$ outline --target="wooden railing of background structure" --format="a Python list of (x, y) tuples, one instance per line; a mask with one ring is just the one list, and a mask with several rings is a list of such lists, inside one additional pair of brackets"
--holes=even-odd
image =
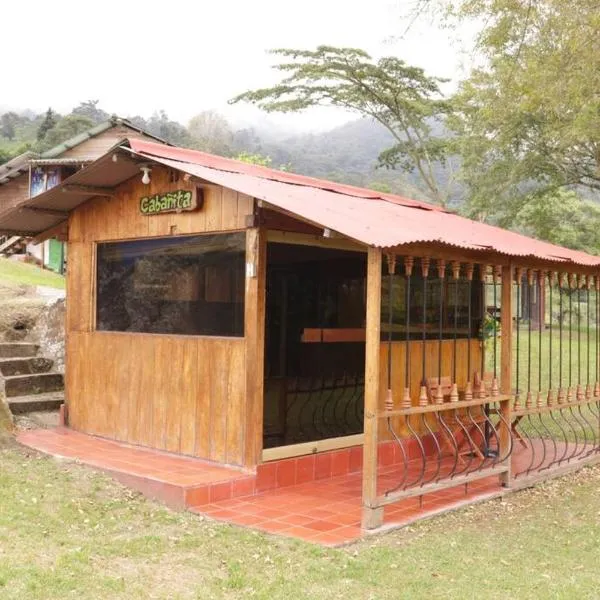
[[(454, 487), (493, 476), (499, 476), (504, 480), (510, 476), (510, 459), (513, 447), (510, 412), (511, 396), (501, 395), (494, 397), (455, 401), (379, 411), (376, 416), (388, 422), (395, 417), (403, 417), (411, 434), (407, 437), (395, 437), (401, 456), (401, 466), (399, 470), (399, 480), (388, 490), (380, 490), (369, 508), (377, 509), (404, 499)], [(429, 432), (429, 440), (415, 433), (415, 421), (421, 423)], [(463, 448), (465, 443), (469, 452), (468, 458), (464, 458)], [(435, 432), (430, 421), (437, 424)]]

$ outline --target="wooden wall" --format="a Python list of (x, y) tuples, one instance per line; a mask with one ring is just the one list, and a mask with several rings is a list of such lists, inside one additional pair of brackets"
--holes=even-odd
[(94, 199), (73, 212), (69, 220), (66, 391), (70, 426), (79, 431), (231, 464), (256, 465), (256, 425), (246, 418), (246, 350), (247, 338), (236, 338), (101, 332), (94, 331), (95, 242), (157, 236), (179, 235), (202, 232), (241, 230), (245, 229), (245, 216), (252, 213), (253, 199), (215, 185), (204, 188), (204, 207), (194, 212), (148, 216), (139, 214), (139, 197), (171, 190), (192, 188), (183, 179), (172, 181), (168, 169), (153, 168), (150, 185), (144, 186), (137, 177), (122, 185), (114, 198)]
[(26, 172), (21, 174), (17, 177), (4, 184), (0, 185), (0, 213), (7, 211), (21, 202), (29, 198), (29, 173)]
[(138, 139), (144, 139), (158, 143), (155, 139), (136, 131), (122, 125), (117, 125), (97, 135), (66, 151), (60, 155), (60, 158), (67, 158), (96, 159), (104, 154), (125, 138)]
[[(458, 339), (457, 344), (457, 381), (459, 392), (464, 390), (467, 380), (468, 347), (469, 343), (471, 347), (471, 372), (481, 371), (481, 341), (474, 339)], [(392, 342), (392, 392), (395, 406), (399, 408), (405, 384), (406, 363), (405, 342)], [(423, 373), (422, 368), (423, 362), (422, 358), (423, 346), (421, 341), (411, 341), (410, 346), (410, 391), (413, 404), (417, 406)], [(388, 386), (387, 378), (388, 368), (388, 344), (382, 342), (380, 348), (379, 408), (383, 409)], [(426, 377), (438, 377), (438, 370), (439, 342), (435, 340), (426, 340), (425, 345), (425, 351)], [(453, 340), (442, 340), (442, 350), (441, 373), (442, 377), (452, 377), (453, 371)], [(387, 439), (389, 435), (385, 428), (380, 428), (380, 439)]]

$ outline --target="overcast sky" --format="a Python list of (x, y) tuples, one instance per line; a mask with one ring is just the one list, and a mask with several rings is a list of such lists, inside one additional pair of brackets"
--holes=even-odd
[[(145, 117), (163, 107), (171, 117), (185, 123), (195, 114), (205, 109), (216, 109), (236, 121), (245, 121), (258, 116), (246, 107), (227, 107), (227, 99), (247, 89), (268, 85), (277, 81), (277, 75), (270, 68), (275, 59), (266, 52), (274, 47), (312, 48), (320, 44), (360, 47), (375, 56), (396, 55), (434, 75), (455, 78), (459, 63), (459, 53), (446, 34), (424, 23), (414, 28), (405, 39), (399, 39), (407, 26), (403, 18), (412, 0), (299, 0), (293, 3), (282, 0), (106, 0), (91, 2), (84, 0), (30, 0), (26, 2), (3, 3), (0, 48), (4, 63), (0, 95), (0, 107), (25, 108), (41, 111), (50, 106), (64, 113), (82, 100), (99, 99), (104, 110), (124, 116), (138, 114)], [(280, 118), (279, 122), (290, 127), (306, 129), (330, 127), (349, 119), (347, 115), (322, 109), (300, 118)]]

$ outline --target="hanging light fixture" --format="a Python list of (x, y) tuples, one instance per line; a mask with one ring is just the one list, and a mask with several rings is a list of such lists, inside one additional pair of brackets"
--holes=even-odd
[(148, 185), (150, 182), (150, 173), (152, 169), (147, 165), (143, 165), (139, 167), (141, 168), (140, 169), (143, 173), (142, 179), (141, 180), (144, 185)]

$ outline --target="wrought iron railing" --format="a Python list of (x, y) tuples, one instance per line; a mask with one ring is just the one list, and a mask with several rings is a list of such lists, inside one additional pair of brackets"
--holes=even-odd
[[(413, 496), (419, 496), (439, 490), (494, 476), (502, 476), (508, 480), (510, 469), (510, 458), (514, 447), (510, 421), (506, 416), (512, 399), (508, 396), (493, 397), (440, 403), (429, 403), (425, 405), (380, 411), (378, 417), (385, 425), (397, 445), (399, 460), (389, 469), (381, 475), (374, 509)], [(404, 430), (406, 435), (397, 435), (397, 430)]]

